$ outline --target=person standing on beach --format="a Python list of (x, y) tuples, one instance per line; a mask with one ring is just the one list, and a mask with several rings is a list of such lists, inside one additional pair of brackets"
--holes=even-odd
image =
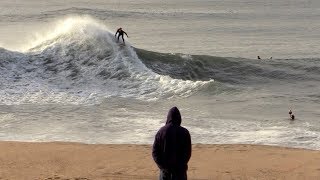
[(191, 143), (191, 139), (189, 131), (185, 128), (181, 126), (181, 116), (180, 112), (177, 107), (174, 107), (169, 110), (167, 117), (167, 120), (165, 126), (161, 127), (157, 133), (154, 141), (152, 153), (153, 158), (160, 170), (160, 180), (187, 180), (187, 176), (188, 162), (191, 156), (191, 150), (192, 152)]

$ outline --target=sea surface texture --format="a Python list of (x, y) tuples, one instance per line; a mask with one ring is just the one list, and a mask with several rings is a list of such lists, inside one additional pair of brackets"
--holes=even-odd
[[(27, 141), (67, 141), (89, 143), (131, 143), (136, 144), (153, 143), (154, 136), (158, 129), (165, 124), (167, 112), (173, 106), (178, 106), (182, 115), (182, 125), (189, 129), (193, 143), (222, 144), (229, 143), (261, 144), (320, 149), (320, 1), (316, 0), (170, 0), (130, 0), (116, 1), (94, 0), (90, 1), (78, 0), (52, 1), (32, 0), (0, 0), (0, 140)], [(120, 26), (129, 34), (125, 46), (114, 37), (115, 32)], [(291, 108), (296, 119), (290, 120), (288, 112)]]

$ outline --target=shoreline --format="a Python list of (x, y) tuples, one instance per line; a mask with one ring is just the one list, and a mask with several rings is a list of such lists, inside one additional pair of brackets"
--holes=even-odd
[[(158, 169), (152, 158), (151, 152), (152, 144), (87, 144), (75, 142), (30, 142), (0, 141), (0, 179), (87, 179), (158, 179)], [(320, 151), (298, 148), (294, 148), (264, 145), (230, 144), (193, 144), (192, 149), (192, 155), (189, 162), (188, 179), (318, 179), (320, 176)]]

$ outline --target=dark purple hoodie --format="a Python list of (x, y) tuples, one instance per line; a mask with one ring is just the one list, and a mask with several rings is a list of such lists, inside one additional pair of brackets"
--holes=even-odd
[(181, 122), (181, 116), (179, 111), (177, 107), (172, 107), (168, 113), (167, 118), (166, 125), (160, 128), (155, 137), (155, 142), (154, 140), (152, 155), (154, 160), (160, 169), (173, 171), (177, 172), (178, 171), (186, 171), (188, 168), (187, 164), (191, 156), (191, 138), (189, 132), (186, 128), (180, 126)]

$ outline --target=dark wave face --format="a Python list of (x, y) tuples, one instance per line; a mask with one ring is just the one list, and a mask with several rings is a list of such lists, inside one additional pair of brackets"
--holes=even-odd
[(234, 84), (257, 84), (271, 82), (275, 80), (280, 81), (285, 81), (290, 82), (298, 80), (318, 80), (320, 73), (320, 59), (292, 59), (290, 60), (286, 59), (264, 60), (255, 60), (239, 58), (229, 58), (200, 55), (169, 54), (152, 52), (140, 49), (135, 49), (139, 57), (147, 67), (160, 74), (164, 75), (168, 75), (174, 78), (189, 80), (204, 80), (202, 81), (213, 79), (218, 82)]

